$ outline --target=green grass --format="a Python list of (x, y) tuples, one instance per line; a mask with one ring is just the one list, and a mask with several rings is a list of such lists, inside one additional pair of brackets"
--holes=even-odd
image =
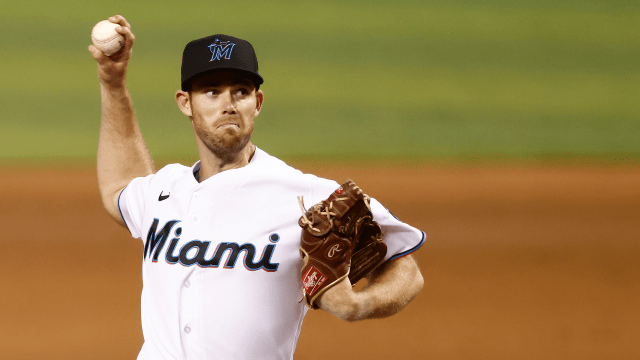
[(637, 64), (640, 57), (640, 6), (631, 2), (483, 1), (409, 1), (400, 3), (381, 1), (355, 1), (163, 2), (112, 1), (102, 7), (75, 1), (50, 2), (30, 0), (5, 4), (0, 19), (0, 30), (6, 35), (0, 48), (0, 160), (10, 163), (23, 160), (90, 159), (95, 156), (99, 123), (99, 91), (94, 62), (86, 50), (93, 24), (117, 12), (127, 17), (132, 24), (136, 39), (128, 80), (142, 131), (155, 158), (194, 158), (196, 154), (190, 127), (172, 99), (179, 85), (181, 52), (187, 41), (215, 33), (226, 33), (251, 40), (258, 54), (266, 100), (253, 137), (255, 144), (275, 155), (285, 157), (338, 156), (344, 153), (355, 158), (495, 158), (640, 156), (640, 69)]

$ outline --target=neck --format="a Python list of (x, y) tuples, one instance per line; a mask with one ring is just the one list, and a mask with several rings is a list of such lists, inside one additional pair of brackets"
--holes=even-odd
[(227, 170), (240, 168), (248, 165), (255, 152), (255, 146), (249, 141), (247, 144), (240, 152), (232, 154), (227, 154), (223, 157), (217, 155), (210, 151), (204, 151), (200, 150), (199, 152), (201, 164), (200, 163), (199, 179), (199, 183), (219, 173)]

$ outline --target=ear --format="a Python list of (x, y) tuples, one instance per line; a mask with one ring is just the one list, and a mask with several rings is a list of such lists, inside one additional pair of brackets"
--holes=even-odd
[(255, 94), (257, 102), (256, 101), (256, 106), (255, 115), (256, 117), (260, 113), (264, 99), (264, 95), (262, 90), (257, 90)]
[(189, 93), (181, 90), (177, 90), (175, 94), (175, 99), (179, 107), (183, 114), (190, 117), (192, 116), (191, 101), (190, 96), (189, 98)]

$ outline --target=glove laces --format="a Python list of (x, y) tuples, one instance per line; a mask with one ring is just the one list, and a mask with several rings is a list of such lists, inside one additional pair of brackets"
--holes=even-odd
[[(333, 210), (333, 201), (341, 201), (348, 200), (348, 197), (340, 197), (334, 199), (328, 203), (328, 206), (324, 207), (320, 206), (321, 202), (317, 204), (312, 207), (312, 211), (316, 213), (320, 216), (326, 216), (327, 220), (332, 228), (333, 226), (333, 219), (337, 214), (331, 210)], [(312, 220), (307, 217), (307, 211), (304, 206), (303, 196), (297, 196), (300, 208), (302, 212), (302, 217), (300, 221), (305, 225), (309, 226), (310, 229), (314, 231), (319, 232), (320, 230), (312, 226), (313, 224)], [(357, 185), (353, 184), (353, 190), (358, 194), (363, 195), (363, 200), (368, 209), (371, 211), (370, 202), (370, 197), (364, 193)]]

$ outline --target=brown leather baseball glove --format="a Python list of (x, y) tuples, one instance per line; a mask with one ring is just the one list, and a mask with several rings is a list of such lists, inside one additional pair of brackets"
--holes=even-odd
[(354, 284), (372, 271), (383, 262), (387, 249), (383, 241), (380, 226), (373, 220), (368, 197), (353, 181), (348, 180), (328, 197), (308, 210), (304, 209), (302, 198), (298, 197), (303, 214), (298, 221), (302, 231), (300, 252), (303, 260), (302, 274), (303, 299), (310, 308), (318, 309), (314, 303), (320, 295), (346, 277)]

